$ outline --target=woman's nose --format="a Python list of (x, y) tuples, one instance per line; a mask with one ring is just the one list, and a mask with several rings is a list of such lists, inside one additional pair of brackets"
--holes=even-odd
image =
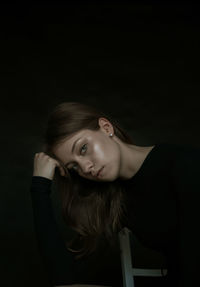
[(93, 165), (91, 161), (85, 161), (81, 163), (81, 168), (84, 174), (85, 172), (86, 174), (91, 172)]

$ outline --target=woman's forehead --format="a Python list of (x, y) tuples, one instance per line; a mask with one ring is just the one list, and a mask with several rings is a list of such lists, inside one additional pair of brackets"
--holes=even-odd
[(89, 136), (93, 135), (93, 132), (95, 131), (89, 130), (83, 129), (85, 130), (81, 130), (65, 138), (61, 143), (57, 145), (57, 148), (67, 146), (72, 145), (74, 141), (75, 141), (79, 138), (81, 138), (85, 136)]
[(58, 159), (62, 161), (64, 163), (68, 160), (64, 158), (71, 156), (73, 152), (75, 144), (76, 143), (84, 137), (93, 137), (95, 131), (85, 129), (78, 132), (65, 139), (59, 144), (54, 148), (54, 153)]

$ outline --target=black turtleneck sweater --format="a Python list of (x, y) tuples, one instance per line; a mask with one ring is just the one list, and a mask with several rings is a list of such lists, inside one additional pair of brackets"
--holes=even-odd
[[(200, 278), (198, 274), (200, 263), (200, 234), (199, 230), (200, 210), (199, 206), (200, 202), (200, 149), (191, 146), (163, 143), (155, 145), (153, 149), (149, 152), (138, 171), (131, 179), (122, 181), (125, 188), (127, 214), (127, 220), (124, 225), (131, 229), (135, 236), (146, 246), (161, 252), (166, 256), (168, 272), (168, 286), (185, 287), (200, 286)], [(31, 194), (35, 227), (39, 250), (44, 260), (50, 278), (53, 285), (59, 285), (81, 283), (96, 284), (93, 280), (84, 282), (84, 278), (80, 279), (77, 276), (78, 269), (73, 254), (66, 249), (64, 241), (58, 229), (54, 216), (50, 197), (52, 181), (46, 178), (37, 176), (33, 176), (31, 186)]]

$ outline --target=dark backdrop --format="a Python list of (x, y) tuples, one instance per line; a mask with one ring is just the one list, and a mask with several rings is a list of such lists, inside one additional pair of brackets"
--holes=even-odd
[[(199, 97), (199, 24), (197, 7), (190, 1), (108, 1), (104, 2), (52, 1), (26, 1), (26, 3), (8, 1), (0, 8), (1, 24), (0, 82), (1, 106), (1, 199), (0, 203), (1, 239), (1, 273), (0, 282), (1, 286), (47, 286), (47, 276), (37, 249), (29, 190), (32, 173), (34, 153), (41, 151), (41, 141), (48, 113), (58, 104), (65, 101), (78, 101), (96, 106), (117, 119), (130, 134), (138, 145), (150, 145), (160, 142), (168, 142), (189, 144), (195, 146), (200, 146), (199, 126), (200, 122), (199, 107), (200, 102)], [(117, 278), (121, 276), (118, 249), (113, 255), (106, 247), (96, 261), (94, 256), (91, 262), (86, 262), (91, 273), (96, 263), (105, 278)], [(53, 203), (57, 220), (64, 233), (69, 233), (63, 224), (59, 209), (60, 203), (54, 191)]]

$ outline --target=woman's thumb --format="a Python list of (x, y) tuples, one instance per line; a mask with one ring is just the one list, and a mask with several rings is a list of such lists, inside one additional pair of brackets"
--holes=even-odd
[(56, 161), (56, 165), (59, 169), (62, 176), (66, 175), (65, 174), (65, 172), (63, 168), (58, 161)]

